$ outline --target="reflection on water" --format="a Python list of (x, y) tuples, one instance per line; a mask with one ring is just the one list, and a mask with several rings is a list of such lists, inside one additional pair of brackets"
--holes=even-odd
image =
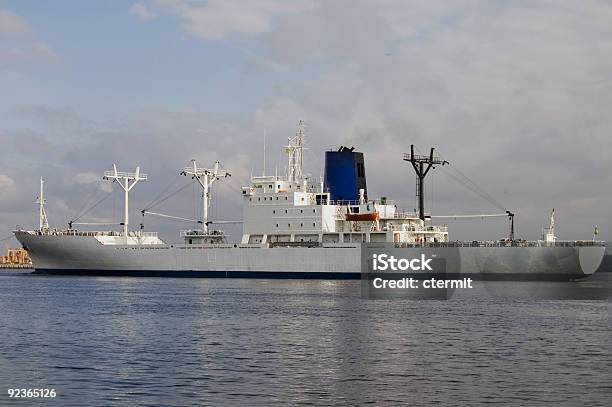
[[(25, 276), (0, 276), (0, 392), (0, 405), (18, 404), (8, 399), (5, 391), (10, 387), (30, 388), (51, 387), (57, 390), (58, 399), (41, 401), (41, 405), (81, 406), (86, 405), (213, 405), (362, 404), (368, 402), (391, 405), (440, 403), (467, 406), (481, 401), (496, 404), (612, 405), (612, 326), (610, 300), (535, 300), (540, 293), (569, 293), (569, 285), (550, 286), (531, 283), (484, 282), (475, 289), (456, 292), (449, 301), (363, 300), (360, 295), (360, 281), (304, 281), (104, 278)], [(575, 282), (572, 290), (606, 286), (609, 281)]]

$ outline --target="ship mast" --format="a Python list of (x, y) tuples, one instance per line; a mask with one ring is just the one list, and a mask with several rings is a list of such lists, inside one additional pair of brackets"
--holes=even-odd
[(555, 212), (555, 210), (553, 207), (550, 217), (549, 225), (548, 228), (543, 228), (542, 238), (545, 242), (549, 243), (553, 243), (556, 241), (555, 230), (555, 220), (554, 216)]
[(202, 198), (202, 233), (207, 235), (209, 230), (208, 227), (209, 222), (208, 219), (208, 209), (210, 205), (210, 190), (214, 182), (222, 177), (224, 178), (231, 176), (231, 174), (219, 168), (219, 161), (215, 162), (212, 169), (201, 168), (197, 167), (196, 160), (191, 160), (191, 166), (185, 167), (181, 174), (185, 176), (189, 175), (198, 182), (203, 189)]
[(434, 157), (434, 148), (431, 148), (429, 156), (417, 155), (414, 154), (414, 145), (411, 145), (411, 150), (410, 154), (404, 154), (403, 160), (411, 162), (417, 176), (417, 195), (419, 202), (419, 216), (421, 220), (425, 221), (424, 198), (424, 181), (425, 177), (433, 165), (441, 164), (442, 165), (449, 164), (447, 160), (442, 160), (438, 157)]
[(124, 212), (123, 233), (127, 240), (129, 229), (129, 191), (135, 186), (137, 182), (147, 180), (147, 174), (140, 174), (140, 168), (138, 165), (134, 173), (118, 172), (115, 164), (113, 164), (113, 170), (104, 172), (103, 179), (116, 181), (124, 191)]
[(291, 138), (288, 138), (288, 145), (285, 147), (288, 158), (287, 177), (287, 181), (299, 181), (303, 179), (303, 167), (304, 135), (305, 137), (304, 128), (304, 121), (300, 120), (298, 124), (298, 130), (295, 136)]
[(36, 201), (39, 206), (39, 229), (41, 232), (49, 229), (49, 226), (46, 213), (44, 206), (47, 200), (44, 197), (44, 180), (42, 176), (40, 178), (40, 191), (39, 196)]

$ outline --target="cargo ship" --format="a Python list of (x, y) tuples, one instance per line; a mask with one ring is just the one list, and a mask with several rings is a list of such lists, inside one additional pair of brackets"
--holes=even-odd
[[(424, 181), (429, 170), (449, 163), (435, 156), (433, 147), (428, 155), (416, 155), (413, 146), (403, 159), (411, 164), (417, 176), (418, 210), (404, 211), (388, 198), (368, 199), (364, 154), (346, 147), (325, 152), (324, 176), (314, 180), (304, 173), (304, 123), (300, 121), (297, 131), (284, 148), (287, 156), (286, 174), (251, 176), (250, 183), (241, 190), (243, 206), (242, 235), (241, 240), (231, 243), (224, 232), (215, 228), (219, 223), (208, 218), (213, 184), (230, 176), (217, 161), (211, 168), (202, 168), (194, 160), (179, 173), (196, 181), (202, 191), (201, 214), (197, 229), (180, 232), (180, 243), (166, 243), (156, 232), (129, 229), (129, 193), (136, 184), (148, 178), (138, 167), (131, 173), (118, 171), (116, 167), (104, 173), (104, 179), (115, 181), (125, 193), (123, 230), (92, 231), (78, 230), (72, 221), (67, 229), (51, 229), (47, 222), (42, 178), (39, 198), (39, 228), (35, 230), (15, 230), (14, 235), (28, 252), (37, 273), (81, 275), (199, 277), (227, 277), (347, 279), (360, 278), (364, 269), (363, 248), (375, 246), (400, 248), (406, 258), (429, 256), (444, 260), (445, 273), (487, 279), (572, 279), (589, 277), (600, 265), (605, 248), (601, 241), (557, 241), (554, 229), (554, 217), (540, 240), (528, 241), (514, 238), (514, 214), (509, 211), (499, 214), (478, 216), (508, 216), (511, 225), (509, 237), (494, 241), (450, 241), (447, 226), (431, 224), (436, 217), (424, 212)], [(176, 217), (143, 210), (143, 215)]]

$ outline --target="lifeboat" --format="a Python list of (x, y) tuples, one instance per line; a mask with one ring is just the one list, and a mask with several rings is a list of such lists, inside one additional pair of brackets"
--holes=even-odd
[(346, 216), (346, 220), (349, 221), (374, 221), (379, 220), (379, 213), (377, 212), (371, 212), (369, 213), (347, 213)]

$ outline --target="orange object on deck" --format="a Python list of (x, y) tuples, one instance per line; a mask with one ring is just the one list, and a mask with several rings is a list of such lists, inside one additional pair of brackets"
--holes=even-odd
[(349, 221), (375, 221), (379, 219), (379, 213), (377, 212), (372, 212), (370, 213), (347, 213), (346, 216), (346, 220)]

